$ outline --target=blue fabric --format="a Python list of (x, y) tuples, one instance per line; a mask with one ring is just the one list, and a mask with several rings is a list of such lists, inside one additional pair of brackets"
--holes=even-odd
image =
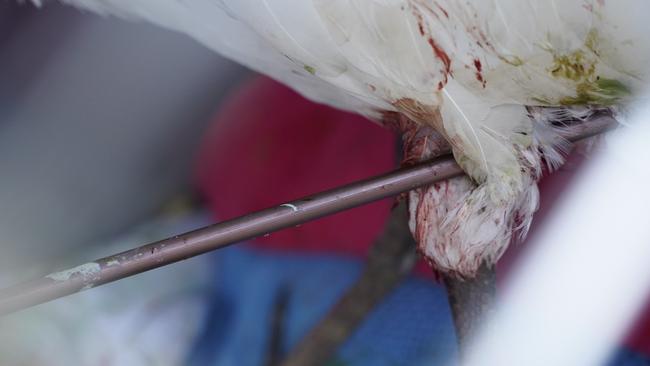
[(630, 351), (631, 350), (622, 349), (613, 356), (608, 366), (650, 366), (650, 359), (640, 354)]
[[(287, 293), (286, 313), (283, 324), (282, 353), (290, 350), (300, 339), (330, 308), (359, 275), (362, 269), (361, 261), (326, 255), (296, 255), (254, 250), (241, 246), (225, 249), (215, 254), (216, 279), (209, 316), (205, 323), (204, 332), (191, 356), (190, 365), (249, 366), (266, 365), (274, 311), (280, 294)], [(444, 289), (428, 280), (410, 277), (369, 314), (366, 320), (340, 349), (330, 366), (449, 365), (456, 355), (456, 340)], [(620, 351), (609, 366), (631, 366), (650, 365), (647, 359), (628, 351)]]

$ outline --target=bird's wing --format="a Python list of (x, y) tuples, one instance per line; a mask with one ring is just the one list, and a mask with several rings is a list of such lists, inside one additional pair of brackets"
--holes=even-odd
[(312, 2), (307, 1), (298, 3), (275, 0), (261, 1), (197, 0), (190, 1), (174, 0), (141, 0), (133, 1), (111, 0), (60, 0), (65, 3), (102, 15), (114, 15), (130, 20), (145, 21), (188, 35), (214, 51), (254, 70), (267, 75), (294, 88), (309, 99), (322, 103), (374, 117), (379, 117), (378, 111), (391, 109), (390, 104), (358, 88), (359, 83), (344, 76), (344, 66), (336, 63), (336, 58), (325, 53), (331, 49), (318, 39), (320, 19), (314, 15)]
[(312, 99), (366, 114), (372, 110), (395, 109), (392, 105), (398, 100), (412, 99), (421, 104), (436, 106), (443, 102), (439, 92), (451, 78), (489, 104), (560, 104), (592, 102), (613, 102), (627, 90), (638, 89), (641, 80), (647, 80), (643, 66), (650, 62), (650, 45), (644, 40), (646, 22), (643, 15), (650, 11), (650, 3), (642, 0), (573, 0), (565, 1), (477, 0), (461, 2), (448, 0), (310, 0), (297, 2), (289, 0), (136, 0), (60, 0), (95, 12), (148, 21), (190, 35), (217, 52), (290, 85)]

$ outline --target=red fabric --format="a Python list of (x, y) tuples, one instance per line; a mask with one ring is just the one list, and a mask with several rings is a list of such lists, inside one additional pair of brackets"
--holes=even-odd
[[(267, 78), (259, 77), (247, 82), (236, 90), (222, 105), (200, 149), (196, 171), (198, 187), (220, 220), (227, 219), (299, 198), (303, 196), (349, 183), (394, 169), (396, 160), (396, 142), (394, 134), (362, 117), (310, 102), (286, 87)], [(368, 248), (381, 231), (390, 210), (392, 200), (385, 200), (256, 239), (257, 245), (266, 248), (336, 252), (364, 256)]]
[(626, 343), (630, 348), (650, 357), (650, 299), (648, 299), (644, 310), (631, 331), (628, 336)]

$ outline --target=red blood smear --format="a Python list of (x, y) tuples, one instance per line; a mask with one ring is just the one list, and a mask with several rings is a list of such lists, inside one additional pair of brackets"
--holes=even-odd
[(446, 18), (449, 18), (449, 14), (448, 13), (444, 8), (437, 3), (436, 2), (436, 7), (441, 11), (442, 11)]
[(443, 62), (445, 69), (445, 85), (447, 78), (451, 73), (451, 61), (449, 57), (440, 46), (436, 43), (432, 37), (428, 37), (428, 42), (434, 52), (436, 57)]
[(482, 83), (482, 84), (485, 89), (486, 83), (486, 82), (483, 77), (482, 72), (482, 65), (480, 60), (476, 59), (474, 61), (474, 65), (477, 71), (476, 73), (476, 77), (478, 81)]

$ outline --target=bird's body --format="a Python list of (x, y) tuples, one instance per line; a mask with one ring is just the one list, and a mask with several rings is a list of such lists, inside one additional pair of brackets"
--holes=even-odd
[[(468, 1), (436, 0), (132, 0), (61, 0), (95, 12), (152, 22), (187, 34), (225, 56), (282, 81), (313, 100), (360, 113), (381, 122), (386, 113), (397, 112), (414, 123), (415, 129), (435, 129), (451, 144), (456, 159), (469, 176), (410, 193), (412, 228), (421, 250), (438, 270), (462, 276), (471, 276), (483, 262), (494, 263), (504, 251), (516, 231), (525, 232), (539, 201), (536, 185), (544, 164), (561, 165), (563, 144), (553, 137), (555, 125), (582, 120), (606, 109), (622, 107), (631, 102), (650, 77), (646, 72), (650, 54), (645, 15), (650, 13), (650, 2), (639, 0), (548, 0), (474, 0)], [(420, 150), (419, 160), (435, 155), (435, 150)]]

